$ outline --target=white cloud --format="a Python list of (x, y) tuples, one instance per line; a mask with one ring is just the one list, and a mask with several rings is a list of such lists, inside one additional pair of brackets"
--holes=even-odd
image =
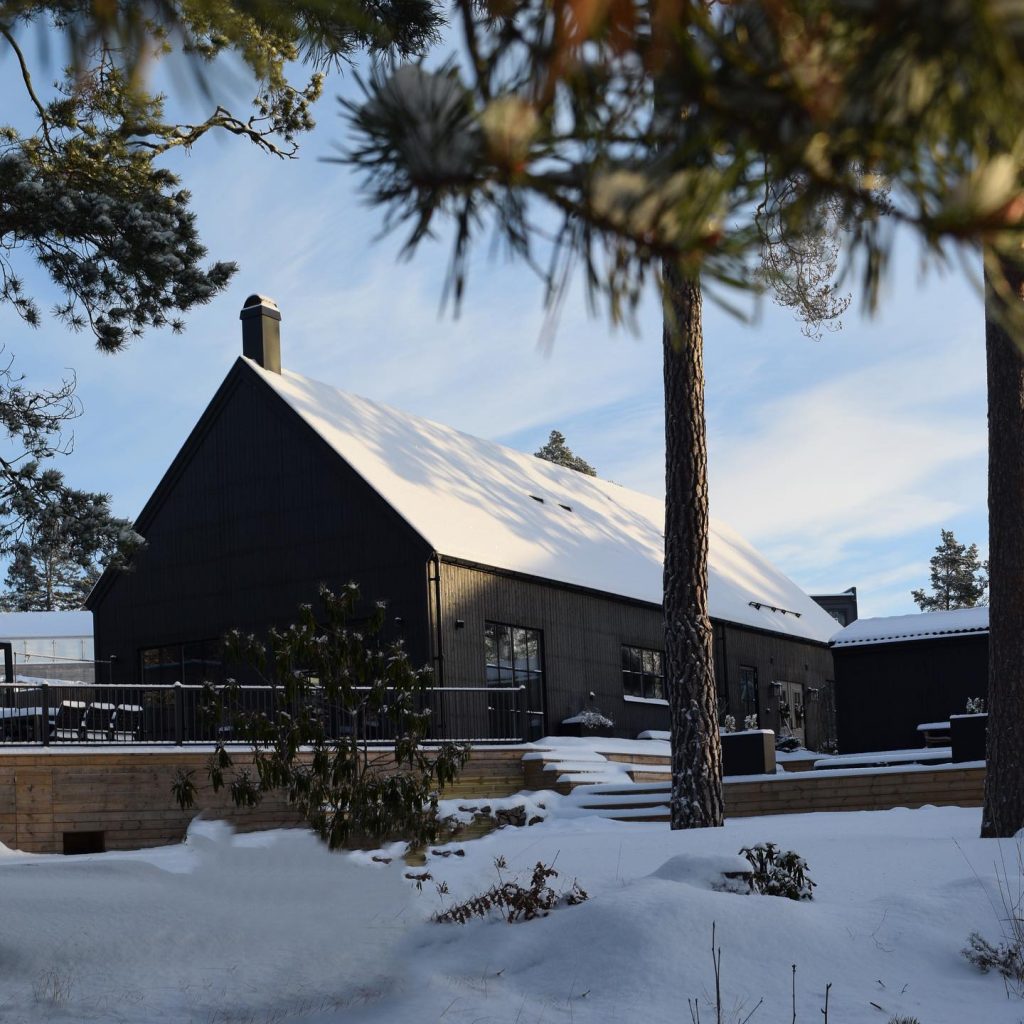
[(978, 486), (986, 445), (983, 409), (983, 362), (977, 337), (959, 336), (897, 351), (867, 368), (837, 376), (762, 403), (746, 416), (740, 431), (726, 426), (710, 440), (713, 509), (753, 539), (770, 546), (774, 555), (792, 571), (816, 569), (841, 560), (853, 543), (897, 537), (952, 519), (983, 500), (983, 487)]

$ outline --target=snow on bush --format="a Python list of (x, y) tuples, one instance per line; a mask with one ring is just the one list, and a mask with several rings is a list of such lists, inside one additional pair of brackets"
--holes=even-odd
[(742, 848), (740, 852), (749, 862), (752, 868), (751, 887), (755, 893), (766, 895), (781, 896), (794, 900), (812, 900), (815, 884), (807, 873), (807, 862), (794, 851), (780, 851), (774, 843), (768, 842)]
[(588, 730), (595, 730), (603, 728), (610, 728), (614, 726), (614, 721), (600, 712), (595, 710), (588, 709), (581, 712), (576, 716), (578, 723)]

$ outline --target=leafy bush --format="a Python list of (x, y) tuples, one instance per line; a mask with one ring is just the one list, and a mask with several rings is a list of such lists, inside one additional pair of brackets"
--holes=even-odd
[[(349, 583), (338, 595), (321, 586), (319, 606), (301, 605), (296, 622), (283, 630), (271, 629), (267, 638), (231, 632), (225, 645), (230, 662), (247, 665), (269, 687), (270, 706), (252, 708), (251, 692), (231, 680), (227, 686), (205, 686), (202, 711), (217, 740), (206, 770), (214, 792), (226, 786), (236, 807), (256, 807), (267, 792), (281, 792), (332, 849), (354, 840), (379, 840), (399, 836), (419, 845), (434, 841), (441, 827), (437, 814), (439, 790), (453, 781), (469, 757), (469, 745), (448, 742), (426, 747), (432, 729), (428, 696), (433, 677), (427, 668), (415, 669), (400, 642), (383, 643), (384, 605), (380, 603), (358, 631), (347, 624), (361, 608), (357, 586)], [(191, 772), (182, 772), (173, 780), (173, 794), (183, 809), (193, 806), (198, 792)], [(246, 741), (254, 770), (236, 768), (227, 738)], [(386, 745), (374, 741), (384, 735), (393, 739)]]
[[(499, 881), (486, 891), (434, 915), (433, 919), (440, 923), (465, 923), (475, 917), (486, 918), (495, 910), (509, 923), (545, 916), (559, 904), (576, 905), (588, 899), (588, 893), (574, 880), (570, 889), (558, 892), (549, 885), (549, 879), (558, 878), (558, 872), (551, 866), (538, 861), (533, 870), (529, 886), (524, 888), (516, 879), (507, 879), (501, 874), (508, 864), (500, 857), (494, 861)], [(443, 894), (448, 890), (444, 888), (438, 891)]]
[(749, 861), (752, 868), (751, 887), (755, 893), (767, 895), (780, 896), (795, 900), (812, 900), (815, 884), (807, 874), (808, 866), (805, 860), (794, 851), (781, 851), (771, 842), (743, 848), (738, 852)]

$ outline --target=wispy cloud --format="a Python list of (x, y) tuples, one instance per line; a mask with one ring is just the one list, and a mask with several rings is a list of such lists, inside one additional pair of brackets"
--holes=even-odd
[[(91, 351), (88, 339), (49, 327), (33, 335), (0, 311), (6, 341), (35, 381), (53, 379), (65, 365), (78, 368), (86, 414), (78, 425), (79, 449), (69, 463), (77, 484), (111, 491), (122, 515), (138, 511), (241, 348), (237, 313), (249, 291), (266, 291), (281, 302), (284, 363), (300, 372), (474, 433), (532, 451), (554, 427), (607, 477), (653, 494), (663, 490), (661, 332), (656, 302), (643, 307), (639, 338), (611, 331), (603, 321), (588, 319), (579, 293), (570, 298), (552, 351), (538, 348), (543, 319), (540, 284), (525, 270), (478, 258), (460, 319), (438, 315), (448, 250), (433, 242), (412, 262), (397, 262), (401, 238), (378, 241), (379, 216), (359, 203), (350, 174), (317, 158), (332, 155), (342, 132), (330, 98), (320, 107), (321, 126), (297, 162), (267, 160), (236, 142), (205, 146), (178, 157), (212, 259), (238, 259), (242, 268), (230, 291), (190, 316), (184, 338), (156, 332), (122, 355), (108, 359)], [(903, 268), (884, 318), (868, 324), (850, 316), (845, 332), (818, 346), (801, 339), (788, 316), (766, 308), (759, 322), (745, 327), (708, 307), (705, 327), (712, 511), (761, 546), (785, 571), (810, 587), (859, 586), (863, 604), (897, 605), (923, 579), (939, 525), (963, 524), (979, 542), (984, 534), (984, 389), (979, 302), (960, 281), (913, 281), (912, 254), (901, 253)], [(29, 286), (46, 289), (39, 274), (33, 272)]]
[[(883, 587), (897, 580), (908, 565), (905, 550), (886, 551), (887, 543), (977, 512), (984, 502), (984, 362), (979, 333), (941, 338), (896, 349), (870, 366), (790, 391), (754, 406), (734, 430), (724, 426), (712, 439), (711, 466), (713, 508), (765, 547), (792, 573), (821, 578), (824, 567), (844, 565), (856, 552), (860, 587)], [(875, 563), (862, 561), (865, 547), (875, 549)]]

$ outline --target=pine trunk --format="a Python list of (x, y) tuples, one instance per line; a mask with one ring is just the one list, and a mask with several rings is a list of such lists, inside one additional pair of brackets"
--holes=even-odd
[(713, 636), (708, 611), (708, 583), (707, 560), (709, 530), (706, 433), (705, 423), (701, 288), (698, 281), (684, 281), (674, 267), (665, 266), (665, 324), (663, 332), (666, 452), (666, 505), (664, 582), (665, 644), (665, 675), (670, 706), (672, 774), (671, 825), (673, 829), (722, 826), (724, 817), (720, 746), (713, 658)]
[[(1024, 510), (1024, 356), (998, 316), (998, 299), (988, 285), (986, 289), (986, 337), (988, 386), (990, 603), (987, 769), (982, 827), (982, 837), (1011, 837), (1024, 826), (1024, 532), (1021, 521)], [(1004, 272), (1016, 298), (1024, 298), (1024, 274), (1017, 268), (1004, 265)]]

